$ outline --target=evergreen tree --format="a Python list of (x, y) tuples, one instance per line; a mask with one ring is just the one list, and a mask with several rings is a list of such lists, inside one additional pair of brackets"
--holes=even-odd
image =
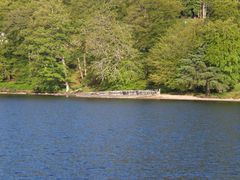
[[(239, 52), (240, 46), (239, 0), (173, 0), (169, 1), (161, 0), (110, 0), (38, 0), (0, 0), (0, 83), (23, 84), (39, 92), (56, 92), (64, 89), (68, 91), (70, 86), (77, 89), (84, 86), (93, 87), (97, 89), (143, 89), (148, 81), (151, 88), (162, 86), (183, 91), (206, 91), (206, 95), (211, 91), (221, 92), (230, 89), (240, 82), (240, 56)], [(201, 17), (203, 3), (207, 8), (207, 19), (202, 21)], [(200, 53), (201, 46), (205, 49)]]
[(185, 57), (194, 49), (198, 47), (201, 42), (199, 36), (199, 32), (202, 26), (203, 21), (199, 20), (198, 21), (192, 20), (187, 21), (182, 21), (176, 24), (176, 25), (169, 29), (165, 36), (161, 38), (157, 44), (154, 47), (150, 53), (148, 59), (150, 71), (150, 76), (149, 78), (151, 82), (158, 86), (161, 85), (170, 86), (170, 85), (174, 79), (176, 73), (176, 69), (181, 59)]
[(189, 91), (204, 90), (207, 96), (209, 96), (212, 89), (218, 92), (223, 92), (229, 89), (230, 89), (228, 80), (229, 80), (228, 76), (227, 76), (218, 68), (210, 65), (205, 56), (205, 49), (201, 47), (193, 54), (189, 54), (189, 57), (186, 59), (182, 59), (177, 71), (174, 87), (183, 91)]
[(199, 13), (199, 11), (201, 7), (202, 0), (183, 0), (183, 2), (185, 6), (185, 10), (182, 12), (184, 16), (188, 16), (193, 18), (198, 17)]

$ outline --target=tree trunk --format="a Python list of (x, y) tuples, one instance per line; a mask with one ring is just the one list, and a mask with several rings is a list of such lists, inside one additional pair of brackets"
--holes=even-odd
[(206, 93), (205, 91), (206, 95), (206, 96), (210, 96), (210, 85), (209, 81), (206, 81), (206, 85), (205, 89), (206, 87)]
[(78, 57), (77, 61), (78, 59), (78, 66), (80, 74), (81, 79), (85, 78), (84, 77), (84, 76), (81, 65), (80, 60)]
[(199, 18), (204, 19), (206, 19), (207, 15), (207, 7), (205, 2), (202, 2), (201, 5), (200, 13), (199, 14)]
[(87, 75), (87, 69), (86, 56), (86, 51), (83, 55), (84, 67), (84, 74), (86, 78)]
[(70, 89), (69, 83), (66, 81), (65, 83), (66, 89), (66, 93), (68, 93)]
[(202, 9), (203, 13), (203, 17), (201, 18), (206, 19), (207, 15), (207, 9), (206, 4), (207, 3), (203, 2)]
[(11, 73), (12, 72), (8, 72), (7, 75), (7, 80), (10, 81), (11, 81), (12, 78)]
[(64, 57), (62, 58), (62, 62), (64, 69), (65, 81), (66, 93), (68, 93), (70, 89), (70, 87), (68, 81), (66, 80), (67, 78), (67, 69)]

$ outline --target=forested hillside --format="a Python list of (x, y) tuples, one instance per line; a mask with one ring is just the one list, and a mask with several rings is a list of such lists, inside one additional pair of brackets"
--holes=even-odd
[(236, 87), (240, 81), (240, 0), (0, 0), (0, 89), (32, 90), (36, 92), (54, 92), (79, 89), (88, 90), (147, 89), (161, 88), (165, 90), (179, 92), (200, 92), (208, 95), (212, 92), (220, 93), (230, 91)]

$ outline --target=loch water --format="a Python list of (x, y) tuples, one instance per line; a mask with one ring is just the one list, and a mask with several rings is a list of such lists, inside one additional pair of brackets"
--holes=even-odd
[(152, 179), (240, 179), (240, 103), (179, 101), (125, 100), (84, 99), (57, 97), (11, 96), (0, 96), (0, 179), (6, 180), (23, 179), (62, 179), (66, 180), (91, 179), (101, 180), (108, 179), (129, 179), (133, 180)]

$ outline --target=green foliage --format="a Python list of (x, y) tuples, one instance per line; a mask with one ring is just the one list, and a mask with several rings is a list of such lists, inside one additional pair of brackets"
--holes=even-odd
[(116, 21), (111, 14), (107, 15), (108, 16), (97, 13), (98, 14), (94, 14), (91, 19), (87, 22), (86, 29), (86, 37), (85, 35), (86, 48), (89, 56), (93, 57), (95, 59), (92, 63), (92, 73), (98, 80), (103, 81), (112, 81), (118, 79), (120, 72), (121, 64), (123, 60), (127, 59), (131, 60), (135, 56), (137, 52), (133, 48), (133, 43), (131, 35), (128, 30), (127, 26)]
[(218, 93), (218, 97), (223, 98), (230, 98), (239, 99), (240, 97), (240, 84), (236, 84), (238, 85), (235, 85), (234, 89), (232, 91), (219, 94)]
[(209, 63), (205, 58), (205, 48), (199, 48), (194, 54), (190, 54), (188, 58), (186, 59), (182, 59), (180, 64), (177, 70), (174, 87), (184, 91), (193, 90), (193, 91), (200, 90), (204, 90), (206, 93), (206, 95), (209, 95), (211, 90), (214, 90), (218, 92), (223, 92), (229, 89), (230, 89), (229, 84), (229, 77), (224, 74), (219, 68), (212, 66)]
[(191, 17), (196, 17), (198, 16), (201, 5), (202, 0), (183, 0), (183, 2), (186, 8), (185, 9), (182, 13), (183, 13), (183, 15)]
[(207, 0), (208, 10), (208, 15), (211, 19), (216, 20), (220, 19), (222, 20), (226, 20), (230, 18), (231, 17), (236, 18), (234, 19), (239, 20), (240, 16), (240, 4), (239, 0)]
[[(63, 67), (60, 72), (60, 64), (59, 60), (67, 55), (67, 43), (69, 30), (67, 14), (64, 9), (63, 5), (57, 1), (53, 0), (46, 2), (45, 0), (41, 0), (23, 8), (21, 11), (19, 9), (11, 11), (9, 14), (10, 20), (9, 18), (6, 26), (8, 30), (9, 28), (8, 34), (9, 44), (15, 44), (14, 48), (14, 52), (12, 52), (12, 56), (17, 57), (21, 57), (25, 62), (30, 69), (29, 75), (33, 81), (33, 86), (35, 91), (41, 91), (54, 92), (60, 89), (64, 80)], [(13, 15), (18, 14), (18, 17)], [(35, 12), (32, 10), (36, 8)], [(18, 37), (17, 41), (15, 37)]]
[(33, 88), (32, 87), (30, 84), (16, 82), (12, 81), (14, 82), (0, 82), (0, 91), (8, 91), (12, 92), (21, 91), (27, 91)]
[[(226, 20), (206, 21), (196, 20), (192, 20), (192, 24), (185, 20), (185, 26), (177, 24), (172, 30), (170, 29), (166, 34), (152, 50), (149, 57), (150, 67), (150, 81), (157, 85), (163, 85), (173, 89), (177, 89), (183, 91), (191, 90), (204, 91), (209, 94), (211, 90), (219, 92), (223, 92), (232, 88), (237, 83), (240, 81), (239, 67), (240, 63), (240, 55), (239, 51), (240, 47), (240, 31), (239, 26), (233, 18)], [(201, 56), (196, 50), (202, 47), (203, 45), (204, 49)]]
[(169, 1), (163, 0), (151, 0), (153, 1), (145, 0), (132, 0), (128, 2), (127, 14), (125, 20), (132, 25), (134, 29), (134, 35), (136, 39), (136, 43), (135, 45), (140, 51), (144, 52), (149, 51), (150, 48), (153, 47), (159, 37), (160, 37), (166, 32), (167, 28), (171, 27), (176, 20), (178, 16), (179, 18), (180, 13), (183, 8), (181, 2), (178, 0), (173, 0)]
[[(0, 0), (0, 87), (5, 85), (9, 89), (21, 89), (22, 85), (37, 92), (56, 92), (68, 87), (68, 83), (74, 89), (80, 87), (84, 90), (103, 89), (141, 89), (163, 86), (168, 90), (207, 92), (207, 96), (211, 92), (223, 92), (233, 88), (240, 82), (240, 25), (239, 0), (173, 0), (169, 1), (163, 0), (117, 0), (111, 1), (99, 0)], [(207, 7), (207, 20), (197, 18), (203, 2)]]
[(193, 20), (185, 20), (177, 23), (174, 27), (170, 28), (164, 37), (162, 37), (152, 50), (148, 58), (149, 63), (150, 67), (150, 81), (157, 85), (164, 85), (169, 86), (174, 79), (177, 67), (181, 59), (185, 57), (194, 49), (198, 46), (201, 42), (198, 35), (201, 28), (203, 22), (201, 20), (197, 21)]
[[(74, 45), (78, 48), (78, 58), (83, 54), (81, 59), (80, 66), (84, 67), (84, 61), (83, 57), (86, 59), (87, 63), (88, 74), (87, 78), (88, 83), (103, 86), (109, 86), (114, 83), (114, 84), (118, 83), (119, 79), (122, 79), (125, 75), (121, 68), (124, 66), (128, 66), (129, 62), (137, 55), (137, 51), (133, 47), (134, 42), (132, 36), (130, 27), (125, 23), (118, 21), (116, 13), (111, 11), (111, 5), (105, 4), (104, 3), (98, 6), (103, 7), (96, 10), (96, 6), (94, 11), (90, 10), (90, 15), (86, 16), (83, 22), (77, 26), (82, 29), (78, 32), (81, 34), (74, 35), (72, 41)], [(129, 68), (134, 68), (134, 65), (127, 67)], [(83, 7), (79, 6), (77, 7), (83, 10)], [(129, 69), (129, 71), (134, 71), (131, 69)], [(124, 61), (127, 64), (123, 64)]]
[(207, 48), (206, 51), (206, 57), (205, 57), (209, 62), (210, 64), (215, 66), (219, 68), (225, 74), (231, 78), (233, 84), (237, 83), (240, 79), (240, 50), (239, 52), (240, 46), (240, 29), (238, 25), (236, 24), (230, 19), (230, 20), (223, 21), (219, 20), (214, 22), (207, 23), (209, 24), (204, 28), (202, 36), (203, 36), (203, 40)]
[(114, 78), (116, 79), (109, 79), (109, 80), (105, 86), (107, 86), (107, 89), (117, 90), (126, 89), (145, 89), (146, 87), (146, 82), (144, 81), (143, 66), (137, 62), (133, 60), (123, 60), (119, 65), (119, 70), (118, 75)]
[[(56, 62), (55, 59), (47, 58), (41, 61), (36, 63), (33, 67), (34, 67), (32, 70), (33, 77), (32, 82), (34, 91), (37, 92), (49, 92), (51, 93), (56, 92), (60, 90), (65, 86), (63, 85), (65, 81), (64, 77), (64, 73), (63, 66)], [(37, 72), (36, 70), (37, 68)]]

